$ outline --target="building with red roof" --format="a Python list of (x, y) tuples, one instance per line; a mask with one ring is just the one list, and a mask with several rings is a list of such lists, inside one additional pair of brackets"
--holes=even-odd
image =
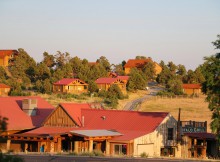
[[(0, 133), (1, 136), (5, 136), (17, 134), (29, 131), (37, 128), (41, 126), (43, 122), (54, 109), (55, 108), (42, 98), (40, 97), (21, 96), (23, 97), (0, 97), (0, 116), (3, 118), (7, 118), (7, 131), (3, 132)], [(1, 149), (9, 149), (10, 144), (12, 147), (12, 149), (18, 150), (20, 151), (25, 149), (21, 147), (26, 144), (23, 140), (19, 143), (8, 138), (7, 143), (0, 143), (1, 147)]]
[(125, 74), (129, 74), (132, 68), (142, 69), (147, 63), (151, 62), (153, 63), (155, 67), (155, 71), (156, 75), (160, 73), (162, 70), (161, 66), (157, 63), (151, 60), (153, 59), (150, 58), (146, 58), (148, 59), (129, 59), (125, 65), (124, 64)]
[(197, 95), (201, 94), (201, 88), (202, 88), (201, 84), (184, 84), (182, 85), (183, 89), (183, 93), (187, 94), (188, 95)]
[(64, 93), (64, 94), (68, 93), (75, 94), (79, 94), (88, 92), (88, 84), (83, 81), (79, 79), (73, 78), (64, 78), (58, 81), (53, 84), (53, 92), (56, 93)]
[(100, 91), (101, 90), (106, 90), (106, 91), (113, 85), (118, 85), (122, 92), (125, 94), (127, 93), (126, 88), (126, 83), (128, 83), (124, 81), (119, 78), (98, 78), (95, 82), (97, 85)]
[[(36, 145), (38, 139), (38, 146), (45, 145), (45, 151), (52, 152), (50, 151), (60, 152), (61, 150), (72, 151), (79, 153), (93, 150), (94, 149), (102, 151), (109, 155), (120, 155), (124, 154), (130, 156), (140, 156), (141, 153), (146, 152), (150, 156), (160, 156), (160, 152), (161, 148), (171, 147), (176, 148), (176, 121), (169, 113), (163, 112), (148, 112), (126, 111), (111, 110), (95, 109), (94, 110), (90, 104), (62, 103), (50, 114), (39, 128), (19, 135), (12, 135), (11, 139), (21, 139), (22, 136), (25, 139), (29, 138), (34, 141), (28, 144), (28, 148)], [(168, 132), (170, 135), (170, 139), (167, 139)], [(38, 148), (34, 150), (39, 150), (39, 146)]]
[(10, 91), (10, 86), (6, 85), (7, 84), (0, 83), (0, 96), (8, 96), (8, 94)]
[(0, 50), (0, 66), (6, 67), (9, 66), (10, 63), (14, 61), (15, 56), (18, 55), (18, 51), (16, 50)]

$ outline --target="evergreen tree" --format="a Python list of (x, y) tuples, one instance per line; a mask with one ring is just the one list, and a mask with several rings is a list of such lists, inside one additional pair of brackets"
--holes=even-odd
[[(212, 116), (211, 129), (217, 136), (220, 143), (220, 53), (215, 54), (217, 55), (213, 55), (209, 57), (205, 57), (204, 59), (205, 61), (203, 65), (203, 73), (206, 80), (205, 81), (203, 84), (203, 91), (207, 96), (206, 100), (209, 102), (209, 108), (212, 112)], [(218, 40), (217, 40), (212, 44), (217, 48), (215, 49), (220, 49), (220, 37), (218, 34)]]

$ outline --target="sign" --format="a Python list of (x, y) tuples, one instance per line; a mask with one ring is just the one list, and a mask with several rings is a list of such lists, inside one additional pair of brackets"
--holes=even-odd
[(206, 128), (204, 127), (195, 127), (190, 126), (186, 127), (182, 127), (182, 133), (205, 133), (206, 132)]

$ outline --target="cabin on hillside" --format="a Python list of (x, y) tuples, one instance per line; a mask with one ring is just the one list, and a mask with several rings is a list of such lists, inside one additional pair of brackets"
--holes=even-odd
[(16, 50), (0, 50), (0, 66), (7, 67), (12, 63), (13, 63), (15, 57), (18, 55), (18, 51)]
[(83, 81), (79, 79), (71, 78), (64, 78), (58, 81), (53, 84), (53, 92), (56, 93), (60, 93), (67, 94), (65, 93), (76, 94), (87, 93), (88, 91), (88, 84)]
[(37, 146), (39, 141), (42, 140), (40, 136), (36, 137), (34, 142), (31, 142), (31, 140), (30, 136), (25, 138), (23, 137), (18, 137), (17, 134), (26, 132), (32, 130), (41, 126), (43, 122), (54, 109), (54, 107), (52, 106), (45, 100), (40, 97), (27, 96), (23, 97), (24, 96), (20, 97), (0, 97), (0, 110), (1, 114), (0, 115), (2, 118), (4, 117), (8, 119), (7, 122), (7, 130), (4, 132), (0, 132), (0, 135), (3, 140), (0, 141), (0, 150), (3, 151), (12, 150), (16, 152), (21, 152), (27, 150), (34, 152), (38, 152)]
[(118, 78), (99, 78), (95, 81), (100, 91), (101, 90), (106, 90), (106, 91), (113, 85), (119, 85), (117, 86), (121, 89), (122, 93), (126, 94), (127, 93), (126, 88), (126, 82)]
[(182, 85), (183, 89), (183, 93), (187, 94), (188, 95), (200, 95), (202, 93), (201, 88), (202, 88), (201, 84), (184, 84)]
[(155, 66), (155, 71), (156, 75), (160, 73), (162, 70), (161, 66), (157, 63), (152, 61), (152, 59), (150, 58), (146, 58), (148, 59), (129, 59), (125, 65), (124, 64), (125, 74), (129, 74), (132, 68), (142, 69), (148, 62), (153, 62), (153, 63)]
[[(94, 150), (98, 150), (102, 152), (106, 155), (121, 156), (119, 155), (134, 156), (139, 156), (144, 152), (151, 157), (161, 155), (161, 150), (166, 149), (173, 149), (171, 156), (175, 156), (177, 151), (181, 151), (176, 148), (176, 130), (177, 122), (169, 113), (163, 112), (149, 112), (127, 111), (95, 109), (92, 109), (89, 104), (61, 103), (43, 122), (41, 127), (24, 133), (10, 135), (6, 136), (13, 142), (18, 143), (22, 141), (28, 141), (27, 148), (32, 148), (32, 150), (39, 150), (40, 146), (44, 146), (45, 152), (77, 152), (75, 153), (91, 152)], [(8, 148), (10, 148), (14, 145), (9, 145)]]
[(8, 94), (10, 91), (10, 86), (6, 85), (7, 84), (0, 83), (0, 96), (8, 96)]

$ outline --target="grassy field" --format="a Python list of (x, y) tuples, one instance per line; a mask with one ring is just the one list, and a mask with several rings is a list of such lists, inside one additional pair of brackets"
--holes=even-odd
[(170, 112), (177, 120), (178, 118), (178, 109), (181, 108), (181, 119), (182, 121), (186, 120), (203, 121), (207, 121), (208, 123), (208, 132), (210, 132), (211, 131), (209, 127), (209, 125), (211, 121), (211, 112), (208, 108), (208, 104), (209, 103), (205, 102), (205, 96), (201, 96), (198, 98), (176, 98), (172, 99), (164, 98), (166, 99), (157, 98), (155, 97), (151, 99), (146, 101), (140, 105), (139, 104), (138, 110), (141, 111), (150, 111), (150, 112), (154, 111), (159, 112), (159, 111), (166, 112)]

